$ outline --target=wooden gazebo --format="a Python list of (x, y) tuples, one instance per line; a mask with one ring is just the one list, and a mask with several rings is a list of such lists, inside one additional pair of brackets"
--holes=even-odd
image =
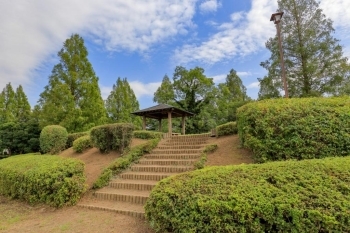
[(147, 129), (146, 128), (146, 118), (149, 118), (158, 119), (159, 123), (159, 131), (161, 131), (162, 125), (162, 119), (168, 119), (168, 132), (171, 136), (172, 134), (172, 118), (182, 117), (182, 132), (181, 132), (184, 136), (185, 132), (185, 118), (188, 116), (193, 116), (194, 114), (190, 112), (181, 109), (170, 105), (164, 104), (160, 104), (155, 106), (141, 110), (136, 111), (130, 114), (138, 115), (143, 117), (143, 130)]

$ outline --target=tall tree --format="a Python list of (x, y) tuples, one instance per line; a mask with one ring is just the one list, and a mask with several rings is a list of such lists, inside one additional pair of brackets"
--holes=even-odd
[(88, 52), (84, 44), (83, 38), (75, 34), (64, 42), (63, 48), (57, 53), (61, 61), (53, 68), (52, 73), (49, 77), (49, 83), (45, 88), (44, 92), (40, 94), (39, 104), (40, 110), (40, 123), (41, 127), (51, 124), (59, 124), (67, 128), (68, 132), (75, 132), (87, 130), (96, 125), (102, 124), (106, 122), (107, 116), (103, 101), (98, 84), (98, 79), (88, 59)]
[(21, 122), (25, 122), (29, 120), (31, 115), (31, 107), (28, 101), (26, 94), (25, 94), (21, 85), (20, 84), (16, 90), (15, 97), (14, 95), (15, 105), (14, 113), (16, 120), (17, 120)]
[(107, 111), (109, 117), (112, 122), (127, 122), (132, 123), (141, 128), (141, 119), (138, 117), (132, 115), (129, 113), (139, 110), (139, 103), (136, 97), (134, 92), (130, 86), (126, 78), (122, 80), (119, 76), (115, 84), (113, 85), (113, 89), (107, 99), (105, 103)]
[(215, 117), (217, 124), (222, 124), (227, 122), (236, 120), (236, 109), (244, 104), (250, 100), (246, 93), (246, 87), (244, 86), (242, 81), (235, 70), (231, 69), (229, 74), (227, 75), (225, 83), (220, 83), (218, 86), (218, 91), (216, 99), (217, 112), (214, 117)]
[(186, 120), (186, 132), (191, 133), (196, 133), (205, 132), (211, 129), (215, 125), (215, 121), (212, 117), (213, 113), (214, 97), (214, 92), (215, 88), (213, 80), (211, 78), (207, 78), (204, 74), (204, 69), (198, 67), (188, 70), (181, 66), (176, 66), (173, 77), (172, 88), (170, 88), (169, 81), (166, 77), (163, 80), (162, 84), (155, 93), (154, 100), (156, 101), (168, 103), (193, 113), (196, 115)]
[[(284, 11), (284, 16), (280, 23), (283, 40), (283, 45), (285, 64), (289, 95), (293, 97), (318, 96), (325, 94), (337, 94), (341, 92), (342, 86), (349, 75), (349, 67), (347, 64), (347, 58), (343, 56), (342, 48), (339, 44), (339, 40), (333, 37), (334, 30), (332, 26), (332, 21), (325, 16), (320, 8), (317, 0), (278, 0), (279, 11)], [(265, 84), (272, 84), (278, 91), (282, 90), (281, 74), (280, 69), (279, 50), (276, 37), (270, 39), (266, 42), (266, 46), (271, 52), (271, 57), (260, 65), (268, 70), (268, 76), (260, 80), (261, 88), (266, 88)], [(266, 91), (261, 91), (261, 98), (266, 98), (262, 95)], [(265, 79), (271, 79), (266, 82)]]
[(0, 105), (1, 109), (0, 116), (0, 121), (1, 125), (2, 123), (11, 122), (16, 120), (15, 112), (16, 106), (15, 93), (12, 87), (11, 83), (8, 83), (3, 90), (0, 95)]

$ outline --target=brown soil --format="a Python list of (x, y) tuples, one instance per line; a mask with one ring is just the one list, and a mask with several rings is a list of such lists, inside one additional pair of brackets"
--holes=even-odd
[[(120, 157), (120, 153), (114, 151), (107, 154), (101, 154), (97, 148), (92, 148), (87, 150), (83, 153), (78, 153), (74, 152), (72, 148), (69, 148), (61, 153), (60, 156), (74, 158), (82, 160), (85, 164), (85, 171), (87, 178), (87, 184), (89, 188), (93, 186), (92, 185), (101, 173), (103, 169), (107, 167), (112, 161), (119, 157)], [(132, 139), (131, 146), (132, 147), (143, 143), (147, 141), (148, 140), (138, 139)]]
[[(0, 232), (7, 232), (12, 233), (23, 232), (30, 233), (63, 232), (76, 233), (80, 232), (87, 233), (103, 232), (130, 233), (153, 233), (148, 224), (143, 220), (110, 212), (97, 210), (93, 210), (77, 207), (66, 207), (59, 209), (52, 208), (42, 205), (31, 206), (23, 202), (11, 200), (7, 198), (0, 196)], [(208, 155), (207, 166), (216, 165), (223, 165), (247, 163), (252, 163), (252, 155), (250, 151), (239, 148), (239, 140), (237, 136), (226, 136), (218, 138), (210, 138), (209, 143), (218, 144), (218, 149), (213, 153)], [(106, 154), (100, 154), (97, 149), (92, 148), (81, 154), (77, 153), (69, 149), (61, 153), (60, 156), (77, 158), (82, 160), (86, 165), (87, 182), (90, 186), (104, 168), (112, 161), (121, 154), (113, 152)], [(132, 140), (132, 147), (145, 142), (145, 140), (137, 139)], [(92, 191), (86, 193), (84, 198), (88, 198)]]
[(232, 136), (224, 136), (217, 138), (211, 138), (207, 143), (214, 144), (218, 144), (218, 149), (214, 153), (208, 154), (207, 161), (205, 165), (207, 166), (211, 166), (234, 165), (238, 165), (244, 163), (246, 164), (253, 163), (253, 156), (251, 151), (247, 149), (240, 148), (240, 142), (237, 134)]

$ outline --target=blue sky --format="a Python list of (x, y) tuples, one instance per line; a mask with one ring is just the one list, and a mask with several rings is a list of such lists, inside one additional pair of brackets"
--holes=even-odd
[[(0, 91), (10, 81), (15, 89), (21, 83), (33, 108), (48, 81), (53, 65), (58, 63), (57, 53), (62, 47), (64, 40), (74, 33), (82, 35), (89, 53), (89, 59), (99, 79), (99, 84), (103, 98), (107, 97), (118, 77), (127, 78), (139, 101), (142, 109), (153, 105), (153, 94), (159, 86), (165, 74), (172, 78), (175, 67), (181, 65), (189, 69), (198, 66), (204, 68), (207, 76), (213, 78), (216, 83), (224, 82), (226, 75), (232, 67), (237, 71), (246, 87), (249, 96), (256, 99), (259, 89), (257, 79), (265, 75), (266, 71), (259, 66), (260, 62), (265, 60), (270, 56), (264, 45), (267, 39), (274, 36), (276, 32), (273, 23), (269, 21), (271, 14), (277, 10), (277, 1), (273, 0), (124, 0), (45, 0), (19, 0), (13, 1), (1, 0), (0, 8)], [(332, 19), (336, 30), (335, 37), (339, 39), (344, 47), (344, 55), (350, 58), (350, 0), (321, 0), (320, 4), (326, 16)]]

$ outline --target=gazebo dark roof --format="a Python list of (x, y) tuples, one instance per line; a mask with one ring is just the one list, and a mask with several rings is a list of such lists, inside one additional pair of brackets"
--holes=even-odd
[(136, 111), (131, 113), (132, 114), (140, 116), (144, 116), (148, 118), (159, 119), (164, 119), (168, 118), (168, 112), (171, 111), (172, 115), (173, 118), (185, 116), (192, 116), (195, 114), (173, 106), (165, 104), (160, 104), (155, 106), (141, 110)]

